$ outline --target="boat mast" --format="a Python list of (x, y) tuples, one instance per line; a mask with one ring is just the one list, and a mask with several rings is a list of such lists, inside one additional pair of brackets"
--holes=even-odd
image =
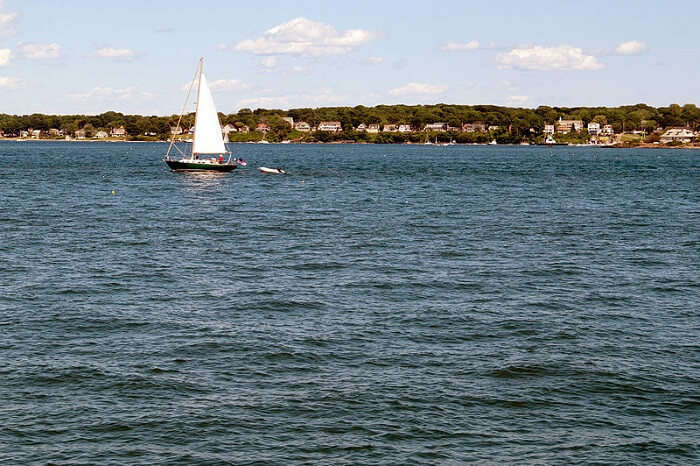
[[(202, 80), (201, 80), (203, 68), (203, 62), (204, 58), (202, 57), (200, 58), (198, 74), (199, 74), (198, 80), (197, 91), (197, 98), (195, 112), (195, 122), (193, 136), (193, 140), (192, 149), (194, 149), (194, 141), (196, 141), (197, 126), (196, 124), (199, 107), (201, 88), (201, 84)], [(193, 151), (190, 158), (194, 158), (194, 153)]]
[[(188, 103), (195, 80), (197, 76), (197, 72), (196, 71), (188, 89), (187, 95), (179, 116), (176, 126), (176, 129), (180, 127), (182, 119)], [(168, 160), (171, 151), (174, 145), (175, 135), (171, 133), (171, 139), (165, 159)], [(185, 155), (176, 145), (175, 147), (184, 157)], [(201, 60), (200, 62), (200, 69), (201, 67)]]

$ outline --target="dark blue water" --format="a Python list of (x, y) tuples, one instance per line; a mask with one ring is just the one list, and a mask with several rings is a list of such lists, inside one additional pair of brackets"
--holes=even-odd
[[(409, 464), (512, 463), (690, 464), (700, 460), (700, 151), (517, 147), (485, 147), (237, 145), (235, 154), (249, 160), (249, 167), (227, 175), (172, 174), (161, 160), (166, 145), (146, 144), (0, 142), (0, 464)], [(262, 175), (258, 165), (285, 167), (290, 176)]]

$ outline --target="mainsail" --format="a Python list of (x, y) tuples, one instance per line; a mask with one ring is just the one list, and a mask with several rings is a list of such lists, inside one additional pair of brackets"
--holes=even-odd
[(223, 141), (221, 128), (219, 123), (218, 116), (213, 99), (205, 78), (204, 74), (200, 71), (198, 94), (195, 122), (195, 129), (192, 150), (192, 154), (222, 154), (227, 152)]

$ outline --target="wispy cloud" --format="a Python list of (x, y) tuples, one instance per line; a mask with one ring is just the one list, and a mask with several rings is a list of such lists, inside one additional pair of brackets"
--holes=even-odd
[(3, 37), (13, 35), (15, 32), (15, 20), (18, 15), (16, 12), (11, 12), (5, 11), (4, 6), (3, 0), (0, 0), (0, 37)]
[(80, 93), (72, 94), (71, 96), (78, 99), (91, 99), (95, 98), (104, 99), (127, 100), (132, 98), (147, 99), (151, 98), (152, 94), (148, 92), (138, 92), (135, 87), (131, 86), (131, 87), (122, 88), (100, 87), (95, 87), (84, 93)]
[(619, 44), (617, 48), (616, 47), (616, 52), (621, 55), (638, 55), (643, 53), (647, 51), (647, 47), (645, 43), (637, 40), (632, 40)]
[(535, 46), (527, 48), (517, 48), (499, 56), (498, 61), (503, 68), (512, 68), (528, 70), (548, 71), (555, 70), (598, 70), (604, 67), (595, 56), (585, 54), (582, 49), (566, 45), (554, 47), (549, 47)]
[(43, 44), (32, 43), (28, 43), (20, 45), (20, 49), (26, 59), (44, 59), (59, 58), (61, 51), (61, 46), (57, 43)]
[(384, 58), (376, 56), (372, 56), (367, 59), (368, 62), (372, 64), (380, 64), (384, 62)]
[(0, 49), (0, 66), (4, 66), (7, 65), (12, 57), (12, 53), (11, 49)]
[(510, 96), (508, 100), (508, 104), (514, 106), (521, 106), (525, 104), (529, 99), (529, 96), (520, 95), (518, 96)]
[(20, 81), (16, 78), (5, 76), (0, 76), (0, 88), (4, 88), (13, 89), (17, 87)]
[(316, 22), (300, 17), (266, 30), (262, 37), (240, 41), (233, 48), (234, 50), (261, 55), (280, 55), (285, 54), (315, 56), (334, 55), (346, 54), (354, 48), (376, 38), (376, 34), (364, 29), (351, 29), (343, 31), (336, 30), (333, 26), (320, 22)]
[(479, 41), (474, 40), (467, 42), (449, 42), (441, 48), (448, 51), (457, 51), (472, 50), (479, 49), (480, 45)]
[(422, 95), (433, 95), (445, 92), (449, 87), (445, 85), (438, 85), (412, 82), (400, 87), (394, 88), (389, 91), (389, 94), (393, 96)]
[(209, 87), (213, 90), (227, 91), (236, 90), (240, 90), (247, 89), (248, 85), (239, 80), (235, 79), (227, 80), (222, 79), (209, 82)]
[(260, 62), (263, 67), (270, 69), (275, 67), (277, 63), (277, 58), (274, 56), (269, 56), (262, 58), (261, 62)]
[(104, 47), (106, 48), (101, 48), (96, 51), (97, 55), (101, 57), (124, 58), (132, 58), (135, 54), (133, 50), (126, 48), (118, 48)]

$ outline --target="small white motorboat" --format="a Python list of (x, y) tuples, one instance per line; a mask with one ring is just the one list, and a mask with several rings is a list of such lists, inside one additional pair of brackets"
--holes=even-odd
[(280, 168), (259, 167), (259, 169), (262, 173), (273, 174), (286, 174), (286, 172)]

